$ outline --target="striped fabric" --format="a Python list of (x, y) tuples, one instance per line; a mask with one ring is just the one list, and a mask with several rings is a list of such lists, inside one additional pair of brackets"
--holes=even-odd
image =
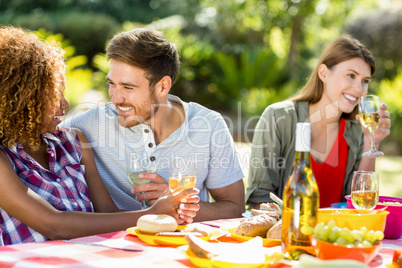
[[(84, 175), (84, 168), (80, 163), (82, 152), (80, 143), (76, 134), (73, 130), (63, 129), (52, 134), (44, 134), (43, 139), (47, 145), (47, 151), (49, 154), (49, 170), (44, 168), (24, 151), (23, 145), (19, 144), (13, 148), (9, 149), (1, 145), (0, 147), (6, 154), (10, 160), (15, 171), (25, 185), (49, 202), (52, 206), (61, 211), (79, 211), (94, 212), (88, 189)], [(47, 238), (19, 221), (0, 208), (0, 245), (45, 241)]]
[(200, 191), (199, 196), (202, 201), (209, 201), (207, 189), (222, 188), (240, 180), (244, 177), (237, 156), (233, 140), (224, 119), (220, 114), (195, 103), (185, 103), (175, 96), (169, 95), (168, 101), (179, 103), (183, 106), (185, 112), (183, 125), (162, 142), (156, 146), (154, 135), (149, 125), (140, 124), (130, 128), (124, 128), (118, 124), (117, 112), (113, 103), (107, 103), (103, 105), (97, 105), (85, 112), (76, 115), (63, 122), (61, 126), (73, 127), (82, 130), (87, 137), (93, 149), (97, 166), (106, 187), (119, 208), (129, 210), (141, 209), (140, 203), (136, 201), (130, 191), (132, 187), (127, 178), (128, 159), (134, 155), (152, 163), (156, 166), (156, 172), (168, 181), (169, 177), (169, 169), (173, 158), (177, 156), (196, 159), (197, 165), (197, 179), (196, 186)]

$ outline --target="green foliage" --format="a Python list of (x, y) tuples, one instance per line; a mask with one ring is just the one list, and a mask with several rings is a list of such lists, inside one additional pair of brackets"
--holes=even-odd
[(105, 45), (110, 38), (121, 29), (120, 25), (111, 17), (106, 15), (89, 13), (80, 13), (69, 13), (68, 16), (64, 16), (59, 22), (57, 26), (58, 30), (62, 33), (75, 44), (78, 54), (86, 55), (91, 62), (93, 56), (100, 52), (104, 52)]
[(277, 56), (268, 48), (247, 48), (238, 56), (219, 52), (214, 54), (213, 59), (217, 63), (217, 67), (211, 78), (211, 80), (216, 86), (218, 88), (216, 96), (221, 101), (229, 104), (233, 106), (240, 98), (242, 93), (247, 91), (252, 88), (262, 88), (277, 84), (277, 81), (280, 81), (283, 75), (283, 66)]
[(402, 136), (399, 134), (402, 133), (402, 106), (400, 105), (400, 101), (402, 98), (402, 67), (398, 69), (398, 73), (396, 77), (392, 80), (385, 79), (380, 82), (377, 93), (381, 101), (388, 105), (388, 109), (391, 114), (390, 118), (392, 122), (391, 129), (390, 138), (398, 143), (398, 145), (402, 146)]
[(66, 64), (66, 82), (65, 97), (69, 100), (71, 107), (75, 106), (79, 103), (81, 98), (86, 91), (93, 88), (92, 79), (91, 81), (92, 71), (87, 68), (83, 68), (83, 66), (87, 65), (87, 57), (81, 55), (75, 57), (75, 48), (71, 46), (69, 41), (64, 39), (63, 34), (57, 34), (53, 35), (52, 33), (48, 32), (43, 29), (39, 29), (36, 33), (38, 37), (48, 42), (55, 42), (59, 44), (65, 50)]
[(401, 51), (402, 37), (401, 31), (402, 27), (401, 10), (395, 9), (390, 9), (386, 10), (372, 10), (363, 14), (358, 14), (355, 19), (346, 25), (346, 31), (363, 42), (370, 50), (376, 58), (376, 73), (374, 78), (376, 83), (380, 82), (384, 78), (392, 79), (397, 74), (398, 68), (402, 63), (402, 55)]
[(297, 89), (295, 83), (290, 82), (285, 84), (279, 88), (273, 89), (275, 88), (252, 88), (248, 91), (244, 92), (241, 97), (241, 103), (242, 111), (247, 115), (251, 117), (254, 116), (259, 116), (262, 114), (266, 107), (274, 103), (282, 101), (290, 97)]
[(92, 67), (93, 65), (97, 71), (94, 71), (93, 75), (92, 76), (92, 80), (94, 85), (94, 89), (104, 93), (106, 97), (107, 93), (107, 89), (108, 87), (105, 78), (109, 70), (109, 68), (110, 62), (106, 59), (106, 54), (102, 53), (99, 53), (93, 57)]
[(53, 31), (55, 30), (54, 23), (52, 23), (53, 19), (49, 16), (45, 15), (38, 16), (37, 14), (27, 14), (29, 15), (22, 16), (18, 16), (13, 19), (12, 22), (14, 25), (18, 25), (24, 28), (30, 29), (32, 30), (45, 29), (49, 31)]

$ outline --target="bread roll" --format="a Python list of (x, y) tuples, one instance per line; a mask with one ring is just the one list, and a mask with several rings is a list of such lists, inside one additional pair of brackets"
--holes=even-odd
[(282, 220), (279, 220), (274, 226), (268, 230), (266, 237), (268, 239), (281, 239), (282, 231)]
[(150, 215), (144, 215), (139, 218), (137, 222), (137, 226), (140, 231), (143, 232), (151, 233), (168, 232), (174, 232), (177, 228), (177, 223), (175, 219), (171, 216), (163, 214), (158, 215), (152, 214), (148, 214)]
[(237, 229), (235, 233), (238, 235), (249, 236), (253, 237), (258, 236), (266, 237), (267, 232), (277, 221), (276, 219), (267, 215), (263, 214), (255, 216), (254, 216), (245, 220), (241, 222)]

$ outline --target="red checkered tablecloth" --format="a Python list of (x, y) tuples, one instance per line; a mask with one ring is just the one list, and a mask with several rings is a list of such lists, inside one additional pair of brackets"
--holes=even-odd
[[(60, 240), (40, 243), (30, 243), (0, 247), (0, 268), (17, 267), (75, 267), (110, 267), (114, 268), (135, 267), (194, 267), (188, 259), (178, 249), (167, 246), (151, 246), (144, 243), (135, 236), (129, 234), (125, 231), (116, 232), (79, 238), (70, 241), (78, 243), (65, 242)], [(395, 249), (402, 250), (402, 239), (396, 240), (383, 240), (383, 244), (380, 252), (370, 264), (369, 267), (384, 267), (392, 262), (392, 256)], [(119, 246), (128, 249), (138, 249), (142, 251), (132, 251), (81, 244), (78, 242), (88, 242), (100, 244), (107, 246)], [(219, 220), (206, 223), (216, 226), (233, 223), (237, 220)], [(226, 236), (225, 241), (229, 241), (232, 239)], [(272, 249), (280, 251), (280, 246)], [(285, 265), (285, 267), (291, 267), (291, 265)]]

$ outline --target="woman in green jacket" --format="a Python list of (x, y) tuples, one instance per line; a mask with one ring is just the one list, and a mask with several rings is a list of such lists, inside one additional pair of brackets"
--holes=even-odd
[[(273, 201), (269, 198), (270, 191), (281, 198), (287, 180), (292, 170), (295, 154), (295, 128), (297, 122), (311, 122), (311, 159), (313, 170), (320, 192), (320, 207), (326, 207), (333, 203), (344, 201), (344, 196), (350, 194), (353, 172), (357, 170), (375, 170), (375, 158), (362, 157), (362, 153), (368, 151), (371, 146), (370, 134), (368, 130), (363, 128), (358, 121), (358, 104), (361, 96), (367, 95), (369, 83), (375, 72), (374, 58), (368, 49), (357, 40), (347, 36), (340, 36), (322, 54), (306, 85), (293, 97), (286, 101), (270, 105), (266, 108), (257, 125), (253, 139), (246, 197), (246, 202), (254, 208), (258, 208), (260, 203)], [(375, 132), (375, 143), (378, 149), (379, 142), (389, 135), (391, 123), (386, 104), (381, 104), (379, 113), (381, 117), (379, 126)]]

